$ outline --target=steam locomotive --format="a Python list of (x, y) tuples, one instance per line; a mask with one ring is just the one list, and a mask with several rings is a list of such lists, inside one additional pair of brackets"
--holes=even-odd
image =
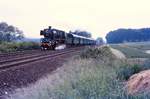
[(66, 44), (68, 46), (72, 46), (87, 45), (94, 45), (96, 44), (96, 40), (94, 40), (94, 39), (81, 36), (70, 33), (67, 33), (64, 31), (53, 28), (52, 28), (50, 25), (48, 29), (41, 30), (40, 35), (45, 37), (41, 39), (41, 49), (48, 50), (55, 50), (56, 46), (63, 44)]

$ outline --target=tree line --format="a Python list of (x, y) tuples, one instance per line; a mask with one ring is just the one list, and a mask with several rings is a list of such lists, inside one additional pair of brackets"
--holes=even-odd
[(132, 42), (137, 42), (146, 41), (150, 41), (150, 28), (144, 28), (140, 29), (120, 29), (112, 31), (109, 32), (106, 36), (107, 43), (117, 43)]
[[(89, 38), (93, 37), (92, 36), (92, 34), (91, 33), (87, 31), (75, 30), (74, 32), (70, 31), (69, 33), (75, 34), (81, 36)], [(97, 45), (101, 45), (104, 44), (104, 41), (102, 37), (97, 37), (96, 41)]]
[(9, 42), (19, 40), (23, 38), (24, 38), (23, 31), (20, 30), (16, 27), (12, 25), (9, 25), (5, 22), (0, 22), (0, 42), (4, 41)]

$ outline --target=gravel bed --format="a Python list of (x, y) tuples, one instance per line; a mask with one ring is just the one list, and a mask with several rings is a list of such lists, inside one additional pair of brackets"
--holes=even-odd
[(57, 69), (58, 67), (62, 66), (64, 62), (66, 62), (69, 58), (70, 57), (74, 55), (74, 53), (68, 53), (68, 54), (54, 58), (47, 59), (36, 62), (30, 63), (23, 65), (21, 65), (15, 68), (4, 71), (0, 71), (0, 97), (1, 99), (2, 95), (8, 94), (12, 92), (13, 92), (14, 89), (23, 87), (27, 86), (32, 83), (34, 83), (41, 78), (44, 77), (49, 74), (53, 71)]

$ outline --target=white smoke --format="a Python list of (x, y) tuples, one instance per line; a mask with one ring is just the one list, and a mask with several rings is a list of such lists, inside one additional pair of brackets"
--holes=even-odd
[(55, 50), (59, 50), (67, 48), (66, 47), (66, 45), (60, 45), (56, 47)]

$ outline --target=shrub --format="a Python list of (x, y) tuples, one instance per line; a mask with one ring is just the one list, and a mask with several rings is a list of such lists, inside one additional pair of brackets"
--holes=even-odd
[(122, 80), (128, 80), (129, 78), (130, 77), (134, 74), (141, 72), (141, 71), (150, 69), (150, 62), (149, 59), (146, 60), (142, 63), (137, 64), (135, 63), (127, 63), (129, 62), (123, 63), (123, 65), (118, 67), (117, 74), (118, 76), (117, 77)]
[(102, 60), (110, 59), (114, 59), (115, 57), (115, 55), (113, 55), (109, 47), (108, 46), (104, 46), (102, 47), (98, 47), (94, 48), (90, 47), (84, 50), (80, 55), (81, 58), (85, 59), (92, 58)]
[(128, 65), (120, 66), (117, 72), (118, 78), (122, 80), (128, 80), (132, 75), (140, 72), (141, 70), (142, 72), (142, 67), (139, 65), (135, 64), (133, 65)]
[(0, 43), (0, 51), (1, 53), (6, 52), (10, 52), (19, 51), (26, 50), (39, 49), (40, 47), (38, 43), (32, 42), (2, 42), (4, 43)]

